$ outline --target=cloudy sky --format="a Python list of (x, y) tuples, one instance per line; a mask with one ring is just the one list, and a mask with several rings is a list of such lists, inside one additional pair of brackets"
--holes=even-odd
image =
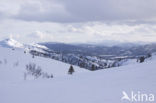
[(35, 42), (64, 42), (68, 43), (75, 42), (79, 42), (83, 43), (90, 42), (98, 42), (111, 40), (115, 41), (128, 42), (156, 42), (156, 0), (0, 0), (0, 40), (11, 37), (19, 41), (28, 43)]

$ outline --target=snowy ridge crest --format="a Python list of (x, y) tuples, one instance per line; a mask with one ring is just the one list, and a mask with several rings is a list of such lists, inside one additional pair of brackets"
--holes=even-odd
[(23, 48), (25, 46), (23, 44), (11, 38), (10, 38), (0, 41), (0, 46), (9, 48), (13, 47), (14, 48)]
[(12, 38), (8, 38), (6, 39), (5, 39), (1, 41), (0, 40), (0, 45), (1, 47), (10, 48), (20, 48), (24, 49), (28, 50), (26, 49), (36, 50), (43, 49), (47, 49), (47, 47), (45, 47), (45, 46), (34, 43), (29, 45), (27, 44), (23, 44), (17, 41)]

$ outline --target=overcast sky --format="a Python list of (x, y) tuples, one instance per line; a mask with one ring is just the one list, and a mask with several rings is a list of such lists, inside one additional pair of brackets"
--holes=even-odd
[(34, 42), (45, 42), (49, 41), (53, 42), (57, 41), (58, 42), (83, 42), (81, 43), (90, 42), (98, 42), (106, 40), (112, 40), (126, 42), (136, 42), (140, 41), (149, 42), (156, 42), (156, 0), (0, 0), (0, 40), (11, 37), (20, 41), (29, 43)]

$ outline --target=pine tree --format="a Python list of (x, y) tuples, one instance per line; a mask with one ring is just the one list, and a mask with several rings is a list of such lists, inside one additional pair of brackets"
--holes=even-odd
[(150, 58), (152, 56), (149, 52), (147, 55), (147, 58)]
[(144, 62), (145, 58), (143, 55), (141, 58), (140, 56), (140, 63)]
[(72, 75), (73, 73), (74, 71), (75, 73), (73, 66), (71, 65), (68, 71), (68, 74)]
[(93, 64), (92, 63), (91, 71), (94, 71), (95, 69), (95, 65)]

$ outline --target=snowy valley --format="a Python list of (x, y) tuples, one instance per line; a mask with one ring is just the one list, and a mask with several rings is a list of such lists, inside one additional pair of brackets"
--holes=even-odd
[[(121, 100), (122, 95), (123, 96), (122, 92), (130, 93), (132, 91), (136, 93), (148, 93), (156, 94), (156, 56), (154, 53), (142, 63), (136, 62), (136, 59), (130, 59), (125, 61), (122, 66), (105, 69), (94, 71), (90, 71), (84, 68), (81, 68), (77, 66), (73, 66), (75, 72), (71, 75), (67, 74), (70, 67), (70, 63), (65, 63), (48, 57), (32, 55), (30, 51), (34, 50), (40, 53), (45, 53), (45, 51), (48, 51), (47, 47), (38, 45), (37, 44), (31, 45), (27, 45), (21, 44), (12, 40), (7, 40), (2, 43), (1, 41), (0, 52), (0, 103), (60, 103), (118, 103), (128, 103), (132, 101), (126, 100)], [(26, 69), (28, 64), (35, 64), (35, 67), (40, 69), (39, 75), (35, 76)], [(150, 101), (150, 102), (154, 103), (156, 101)], [(149, 101), (142, 101), (148, 103)], [(96, 58), (93, 62), (95, 63)], [(7, 44), (11, 46), (6, 46)]]
[(53, 43), (48, 43), (28, 44), (23, 44), (11, 38), (10, 39), (6, 39), (0, 42), (0, 44), (2, 47), (14, 49), (23, 49), (24, 51), (24, 53), (29, 53), (33, 55), (33, 57), (37, 56), (41, 57), (48, 58), (59, 61), (69, 64), (77, 66), (81, 68), (84, 68), (92, 71), (101, 69), (105, 69), (114, 67), (118, 67), (124, 65), (126, 65), (130, 63), (137, 63), (141, 62), (141, 58), (144, 60), (152, 56), (150, 55), (155, 52), (156, 52), (156, 46), (155, 44), (139, 45), (139, 46), (136, 44), (132, 46), (127, 47), (117, 46), (108, 47), (104, 46), (98, 46), (87, 44), (73, 44)]
[(0, 103), (156, 103), (156, 0), (0, 0)]

